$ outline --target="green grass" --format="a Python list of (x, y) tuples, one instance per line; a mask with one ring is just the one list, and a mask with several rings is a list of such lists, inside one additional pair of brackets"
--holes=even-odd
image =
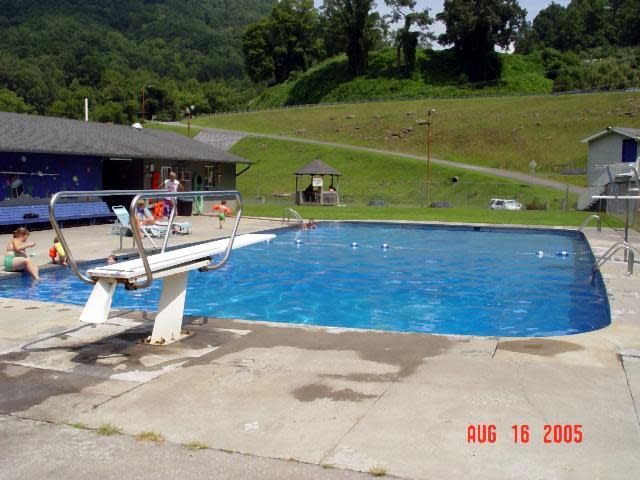
[(210, 446), (204, 443), (196, 441), (194, 441), (182, 445), (185, 449), (193, 451), (208, 449), (210, 448)]
[(108, 424), (104, 424), (100, 425), (96, 431), (97, 434), (106, 436), (110, 436), (120, 434), (122, 434), (122, 429), (111, 424), (107, 423)]
[(466, 163), (527, 172), (532, 159), (538, 164), (538, 176), (554, 175), (554, 179), (574, 183), (581, 181), (577, 177), (559, 175), (565, 168), (586, 168), (587, 148), (580, 140), (611, 125), (640, 128), (640, 94), (629, 92), (625, 93), (600, 93), (577, 95), (543, 95), (388, 102), (314, 107), (202, 117), (196, 120), (199, 125), (255, 132), (287, 135), (422, 155), (426, 156), (427, 127), (416, 123), (416, 119), (425, 119), (429, 108), (436, 108), (436, 113), (432, 116), (431, 141), (431, 152), (434, 157)]
[(369, 468), (368, 473), (372, 476), (376, 477), (385, 476), (388, 474), (388, 468), (386, 467), (374, 466)]
[[(340, 181), (341, 203), (349, 205), (365, 205), (374, 200), (382, 200), (387, 204), (399, 206), (424, 206), (427, 201), (426, 177), (427, 173), (426, 161), (325, 146), (258, 138), (245, 138), (232, 147), (232, 152), (255, 162), (251, 169), (237, 177), (237, 187), (248, 202), (254, 201), (258, 197), (264, 198), (267, 203), (286, 202), (293, 203), (295, 184), (294, 171), (314, 159), (319, 158), (343, 173)], [(547, 188), (524, 185), (518, 182), (469, 171), (431, 164), (429, 201), (447, 201), (454, 207), (477, 208), (486, 209), (491, 198), (516, 198), (523, 203), (548, 204), (550, 209), (559, 209), (564, 198), (564, 192)], [(310, 176), (300, 178), (299, 190), (304, 189), (310, 181)], [(576, 196), (572, 194), (569, 198), (569, 206), (576, 202)], [(451, 182), (454, 177), (458, 177), (458, 183)]]
[(141, 441), (149, 441), (157, 444), (165, 441), (164, 437), (160, 434), (150, 431), (145, 431), (135, 435), (136, 440)]
[(189, 136), (190, 138), (194, 138), (201, 130), (201, 129), (192, 125), (190, 131), (190, 135), (188, 135), (188, 128), (183, 126), (162, 124), (157, 123), (147, 122), (145, 124), (145, 128), (150, 128), (169, 131), (185, 136)]
[[(397, 220), (501, 224), (578, 227), (588, 216), (590, 212), (570, 211), (542, 211), (538, 210), (524, 211), (504, 211), (472, 209), (443, 209), (412, 207), (399, 208), (391, 207), (302, 207), (294, 206), (295, 210), (305, 219), (313, 218), (317, 220)], [(284, 207), (275, 205), (266, 205), (246, 204), (243, 210), (243, 216), (282, 218)], [(623, 225), (623, 221), (610, 217), (606, 217), (606, 222), (613, 227), (619, 227)]]

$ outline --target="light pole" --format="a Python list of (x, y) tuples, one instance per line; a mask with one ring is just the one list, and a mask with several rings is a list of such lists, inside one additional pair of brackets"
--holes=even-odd
[(431, 119), (431, 115), (437, 111), (433, 108), (428, 111), (427, 128), (427, 196), (426, 194), (427, 200), (427, 209), (430, 204), (430, 175), (431, 177), (430, 170), (430, 141)]
[(188, 116), (188, 122), (187, 120), (188, 126), (188, 138), (191, 138), (190, 130), (191, 124), (192, 113), (195, 109), (195, 105), (191, 105), (191, 106), (186, 108), (185, 111)]
[(153, 85), (149, 84), (143, 84), (141, 91), (141, 123), (145, 123), (145, 113), (144, 109), (145, 101), (144, 97), (145, 93), (145, 88), (151, 87)]

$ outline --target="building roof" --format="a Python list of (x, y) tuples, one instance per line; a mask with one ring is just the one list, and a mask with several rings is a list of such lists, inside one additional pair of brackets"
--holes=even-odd
[(333, 175), (338, 176), (342, 175), (340, 172), (326, 164), (318, 159), (316, 159), (311, 162), (295, 171), (293, 175)]
[(122, 158), (209, 162), (216, 163), (252, 163), (251, 161), (178, 134), (149, 128), (137, 129), (130, 126), (105, 124), (52, 117), (0, 112), (0, 152), (25, 152)]
[(601, 131), (580, 141), (583, 143), (589, 143), (602, 137), (610, 134), (615, 133), (628, 138), (640, 141), (640, 129), (629, 128), (621, 127), (607, 127), (607, 129)]

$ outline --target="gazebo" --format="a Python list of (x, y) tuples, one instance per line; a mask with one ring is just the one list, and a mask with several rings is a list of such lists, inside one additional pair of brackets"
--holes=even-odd
[[(339, 178), (342, 174), (337, 170), (318, 159), (316, 159), (295, 171), (296, 181), (296, 205), (339, 205)], [(308, 174), (311, 178), (310, 184), (303, 190), (299, 190), (299, 178)], [(325, 187), (324, 176), (331, 176), (331, 183), (329, 187)], [(336, 177), (336, 183), (334, 187), (334, 177)]]

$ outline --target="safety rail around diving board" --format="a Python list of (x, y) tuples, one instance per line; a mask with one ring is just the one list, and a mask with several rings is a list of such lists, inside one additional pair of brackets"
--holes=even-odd
[(237, 215), (230, 237), (222, 259), (215, 264), (202, 267), (203, 272), (221, 268), (227, 261), (231, 252), (238, 228), (242, 212), (242, 200), (239, 192), (234, 190), (220, 191), (203, 191), (169, 192), (165, 190), (96, 190), (94, 191), (70, 191), (58, 192), (52, 196), (49, 206), (49, 219), (65, 251), (68, 263), (71, 269), (78, 278), (86, 283), (95, 284), (96, 280), (81, 273), (78, 267), (69, 244), (55, 217), (55, 204), (62, 198), (121, 196), (133, 196), (129, 211), (131, 229), (145, 272), (144, 281), (130, 285), (130, 288), (139, 289), (146, 288), (151, 285), (154, 277), (143, 244), (143, 235), (136, 219), (135, 211), (138, 201), (142, 199), (162, 199), (169, 198), (173, 200), (173, 206), (170, 215), (161, 252), (165, 252), (176, 213), (177, 199), (187, 197), (191, 198), (197, 196), (225, 199), (233, 198), (236, 202)]
[[(114, 293), (118, 283), (123, 283), (127, 289), (147, 288), (155, 278), (163, 278), (163, 285), (152, 333), (148, 340), (152, 344), (164, 344), (179, 340), (186, 333), (182, 331), (182, 323), (187, 290), (187, 277), (190, 270), (210, 271), (221, 268), (229, 258), (232, 248), (238, 248), (269, 240), (276, 236), (271, 234), (247, 234), (238, 236), (238, 241), (234, 243), (241, 216), (242, 206), (240, 194), (236, 191), (219, 191), (173, 192), (153, 190), (133, 191), (110, 190), (110, 191), (75, 192), (59, 192), (52, 197), (49, 208), (50, 220), (66, 252), (68, 263), (74, 272), (81, 280), (94, 285), (93, 289), (80, 317), (81, 321), (93, 323), (105, 323), (108, 318)], [(61, 197), (88, 196), (100, 196), (133, 195), (129, 212), (131, 229), (140, 254), (139, 258), (106, 266), (98, 267), (88, 270), (87, 276), (80, 272), (70, 247), (55, 217), (55, 204)], [(187, 246), (180, 246), (170, 251), (165, 251), (175, 216), (177, 199), (197, 195), (205, 197), (236, 198), (237, 210), (236, 220), (229, 238)], [(140, 199), (170, 198), (173, 204), (161, 253), (147, 256), (142, 241), (141, 229), (135, 215), (135, 208)], [(222, 259), (213, 265), (214, 255), (224, 254)]]

